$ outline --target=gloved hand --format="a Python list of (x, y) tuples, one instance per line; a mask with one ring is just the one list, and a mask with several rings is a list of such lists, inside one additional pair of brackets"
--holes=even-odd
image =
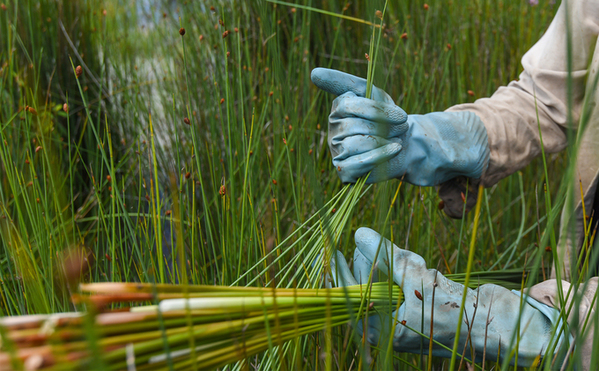
[(472, 178), (480, 178), (488, 163), (490, 154), (486, 129), (477, 115), (471, 112), (437, 112), (424, 115), (408, 115), (399, 107), (395, 105), (393, 99), (383, 90), (373, 87), (372, 99), (365, 98), (366, 88), (366, 80), (343, 72), (322, 68), (315, 68), (311, 75), (312, 82), (321, 89), (339, 96), (334, 100), (329, 120), (328, 144), (333, 157), (333, 163), (342, 181), (346, 183), (352, 183), (370, 172), (369, 183), (404, 177), (407, 182), (422, 186), (434, 186), (460, 175)]
[[(355, 234), (356, 248), (354, 258), (354, 272), (353, 277), (340, 251), (331, 262), (332, 279), (336, 285), (366, 284), (379, 246), (381, 246), (375, 266), (394, 280), (402, 288), (404, 300), (397, 312), (391, 314), (397, 321), (393, 338), (393, 348), (399, 352), (420, 353), (422, 340), (425, 344), (423, 348), (428, 354), (428, 341), (412, 330), (421, 331), (429, 337), (432, 317), (433, 325), (433, 339), (452, 349), (462, 301), (464, 286), (448, 279), (434, 269), (427, 269), (424, 259), (415, 253), (399, 248), (373, 230), (361, 227)], [(482, 361), (483, 351), (486, 345), (486, 360), (495, 359), (500, 349), (500, 361), (509, 356), (513, 364), (514, 356), (511, 352), (516, 343), (515, 334), (519, 326), (518, 366), (530, 366), (538, 355), (544, 355), (547, 349), (558, 349), (567, 335), (553, 336), (554, 324), (559, 323), (558, 328), (563, 325), (559, 320), (558, 311), (527, 296), (521, 301), (520, 293), (492, 284), (484, 284), (476, 290), (468, 289), (459, 339), (458, 354), (462, 353), (470, 332), (470, 345), (474, 347), (476, 363)], [(389, 319), (375, 315), (368, 318), (368, 341), (376, 345), (382, 332), (391, 323)], [(434, 343), (433, 356), (450, 357), (452, 352)], [(435, 282), (434, 299), (433, 305), (433, 286)], [(555, 340), (559, 346), (554, 348)], [(389, 273), (390, 263), (393, 269)], [(467, 356), (471, 355), (468, 347)]]

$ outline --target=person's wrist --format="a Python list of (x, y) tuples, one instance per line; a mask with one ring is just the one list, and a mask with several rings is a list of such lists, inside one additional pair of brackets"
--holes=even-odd
[(486, 128), (478, 116), (472, 112), (464, 111), (460, 112), (435, 112), (423, 115), (409, 115), (407, 122), (410, 128), (402, 137), (402, 154), (405, 158), (405, 174), (397, 174), (397, 178), (405, 177), (406, 181), (413, 184), (423, 186), (431, 186), (438, 185), (459, 176), (477, 179), (481, 178), (488, 165), (490, 153)]

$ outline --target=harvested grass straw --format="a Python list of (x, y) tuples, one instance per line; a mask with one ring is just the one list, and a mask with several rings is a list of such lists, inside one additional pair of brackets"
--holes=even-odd
[[(155, 301), (157, 305), (134, 307), (107, 311), (96, 315), (79, 313), (9, 317), (0, 321), (2, 327), (3, 351), (0, 355), (0, 370), (9, 369), (16, 364), (24, 363), (26, 368), (43, 370), (66, 369), (77, 370), (90, 369), (90, 362), (95, 362), (92, 349), (99, 349), (100, 359), (108, 370), (134, 369), (140, 370), (187, 369), (212, 369), (245, 359), (294, 338), (333, 327), (348, 324), (363, 316), (367, 311), (376, 312), (378, 306), (397, 305), (401, 300), (401, 292), (397, 286), (393, 286), (393, 295), (390, 301), (388, 283), (374, 283), (368, 291), (362, 286), (326, 289), (298, 289), (209, 286), (161, 285), (125, 283), (100, 283), (83, 285), (80, 290), (84, 293), (76, 299), (88, 303), (88, 308), (101, 308), (114, 303)], [(95, 340), (86, 333), (86, 322), (94, 320)]]

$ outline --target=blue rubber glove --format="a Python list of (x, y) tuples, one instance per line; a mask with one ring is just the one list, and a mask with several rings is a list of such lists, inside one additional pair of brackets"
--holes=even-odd
[(478, 116), (472, 112), (437, 112), (424, 115), (408, 115), (399, 107), (395, 105), (393, 99), (383, 90), (373, 87), (372, 99), (366, 99), (366, 80), (343, 72), (322, 68), (315, 68), (311, 75), (312, 82), (321, 89), (338, 96), (334, 101), (329, 119), (329, 131), (328, 142), (333, 158), (333, 163), (343, 183), (353, 183), (359, 178), (371, 172), (368, 182), (373, 183), (395, 178), (403, 178), (410, 183), (421, 186), (435, 186), (458, 176), (465, 176), (471, 178), (480, 178), (488, 163), (490, 154), (486, 129)]
[[(405, 300), (397, 311), (391, 314), (393, 320), (377, 315), (368, 317), (368, 342), (386, 344), (384, 333), (389, 333), (389, 323), (395, 323), (395, 330), (391, 333), (394, 349), (401, 352), (420, 353), (422, 341), (425, 353), (428, 353), (428, 340), (413, 330), (429, 335), (432, 319), (434, 340), (452, 349), (462, 301), (464, 286), (448, 279), (434, 269), (427, 269), (424, 259), (415, 253), (399, 248), (373, 230), (361, 227), (355, 234), (356, 248), (354, 258), (354, 270), (353, 277), (340, 251), (330, 263), (334, 284), (339, 285), (367, 284), (375, 257), (380, 246), (376, 267), (394, 280), (402, 289)], [(475, 362), (481, 362), (486, 347), (486, 360), (495, 360), (500, 349), (500, 361), (509, 356), (512, 364), (516, 356), (511, 352), (516, 343), (515, 333), (520, 326), (520, 337), (517, 350), (519, 366), (531, 366), (539, 355), (543, 356), (547, 349), (559, 349), (567, 337), (567, 331), (559, 331), (561, 325), (557, 310), (526, 296), (521, 304), (520, 293), (516, 293), (495, 284), (485, 284), (474, 290), (468, 289), (459, 339), (458, 353), (461, 354), (469, 338), (469, 344), (466, 355), (470, 356), (470, 345), (475, 349)], [(451, 352), (437, 344), (433, 344), (433, 356), (451, 357)], [(555, 327), (563, 336), (553, 336)], [(556, 340), (558, 347), (552, 347)], [(388, 272), (391, 261), (392, 271)], [(433, 287), (436, 283), (433, 300)]]

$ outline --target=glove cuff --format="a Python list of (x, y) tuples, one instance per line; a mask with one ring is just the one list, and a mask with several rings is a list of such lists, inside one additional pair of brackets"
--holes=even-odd
[(515, 294), (521, 297), (530, 305), (541, 312), (551, 323), (553, 327), (552, 337), (545, 351), (542, 355), (545, 357), (548, 353), (553, 355), (559, 352), (561, 356), (556, 360), (555, 364), (560, 365), (565, 357), (570, 344), (573, 344), (574, 339), (563, 316), (562, 316), (558, 310), (538, 301), (531, 297), (517, 290), (510, 290)]
[(407, 181), (415, 185), (428, 186), (438, 185), (459, 176), (477, 179), (481, 178), (489, 163), (490, 151), (486, 129), (482, 121), (475, 113), (467, 111), (459, 112), (435, 112), (424, 115), (408, 115), (408, 121), (409, 129), (402, 144)]

